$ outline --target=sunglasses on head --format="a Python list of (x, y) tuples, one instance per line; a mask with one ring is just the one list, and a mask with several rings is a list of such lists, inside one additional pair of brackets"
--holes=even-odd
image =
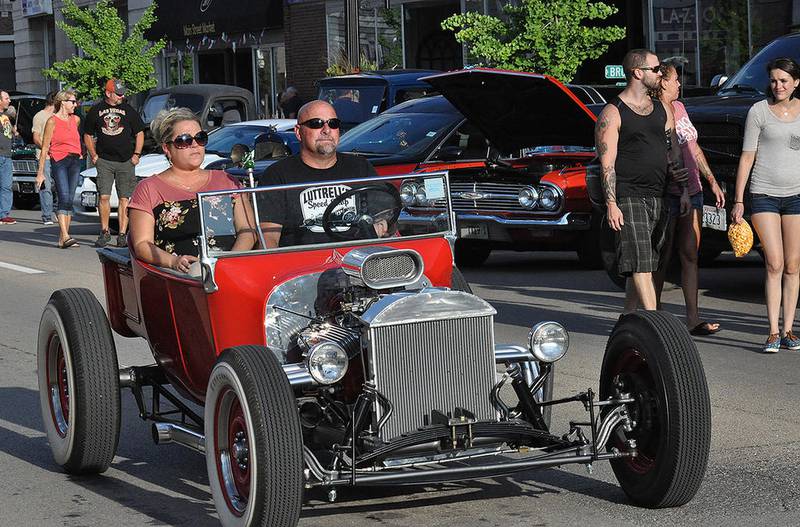
[(164, 142), (167, 144), (173, 144), (178, 149), (184, 149), (191, 146), (193, 141), (202, 147), (206, 146), (208, 139), (208, 133), (204, 131), (200, 131), (193, 136), (187, 133), (179, 135), (172, 140)]
[(336, 129), (340, 128), (341, 122), (339, 118), (333, 118), (325, 120), (318, 118), (312, 118), (298, 124), (301, 126), (305, 126), (312, 129), (321, 129), (327, 124), (330, 129)]
[(637, 67), (636, 69), (645, 70), (649, 70), (656, 74), (661, 70), (662, 66), (660, 64), (655, 66), (650, 67), (650, 66), (641, 67)]

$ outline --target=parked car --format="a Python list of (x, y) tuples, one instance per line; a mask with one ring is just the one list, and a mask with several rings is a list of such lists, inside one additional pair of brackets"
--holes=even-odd
[[(207, 167), (214, 162), (223, 161), (230, 156), (231, 147), (236, 144), (243, 144), (253, 149), (258, 137), (293, 129), (296, 119), (267, 119), (235, 123), (216, 129), (209, 134), (209, 140), (206, 146), (203, 167)], [(87, 216), (98, 216), (97, 207), (98, 200), (96, 183), (97, 169), (93, 167), (81, 172), (82, 181), (77, 188), (73, 200), (75, 214)], [(161, 172), (170, 166), (163, 153), (151, 153), (141, 157), (140, 161), (135, 168), (136, 177), (140, 180)], [(110, 193), (111, 217), (117, 217), (118, 198), (114, 184)], [(224, 166), (211, 165), (210, 168), (224, 168)]]
[[(736, 73), (729, 78), (719, 75), (715, 78), (715, 82), (724, 81), (718, 88), (716, 94), (703, 97), (691, 97), (683, 100), (691, 120), (698, 131), (698, 142), (703, 149), (710, 166), (726, 195), (726, 210), (718, 212), (714, 205), (715, 197), (706, 190), (704, 197), (705, 204), (703, 222), (704, 230), (700, 253), (701, 261), (708, 262), (714, 259), (724, 250), (731, 250), (726, 235), (726, 228), (730, 221), (730, 211), (735, 199), (735, 178), (743, 140), (745, 119), (751, 106), (766, 97), (769, 81), (766, 65), (771, 59), (788, 56), (800, 61), (800, 34), (794, 33), (777, 38), (759, 51)], [(745, 199), (745, 218), (749, 220), (749, 202)]]
[[(456, 258), (459, 266), (481, 265), (494, 249), (530, 250), (575, 250), (585, 267), (600, 268), (602, 264), (597, 235), (601, 218), (595, 217), (585, 187), (585, 165), (595, 157), (593, 133), (595, 118), (573, 94), (552, 77), (535, 74), (473, 68), (424, 78), (441, 94), (405, 102), (354, 128), (341, 138), (339, 150), (365, 156), (383, 175), (448, 170), (451, 176), (452, 200), (457, 216), (459, 238), (456, 244)], [(403, 195), (410, 202), (417, 198), (409, 187)]]
[[(692, 499), (704, 478), (710, 445), (710, 401), (700, 356), (685, 326), (668, 312), (636, 312), (621, 317), (611, 334), (599, 374), (599, 387), (553, 400), (554, 363), (569, 350), (569, 334), (559, 322), (534, 319), (528, 343), (495, 344), (494, 308), (473, 293), (453, 264), (451, 242), (455, 235), (447, 172), (297, 185), (296, 190), (327, 185), (349, 188), (326, 206), (319, 226), (331, 236), (329, 243), (227, 252), (219, 249), (220, 236), (235, 236), (236, 228), (219, 210), (233, 199), (245, 199), (257, 208), (257, 196), (285, 190), (286, 186), (198, 194), (200, 273), (182, 274), (139, 261), (127, 248), (98, 250), (103, 269), (107, 314), (89, 289), (62, 289), (53, 293), (41, 317), (37, 350), (39, 397), (47, 439), (56, 463), (71, 475), (105, 472), (114, 459), (120, 437), (120, 389), (131, 388), (141, 418), (151, 422), (155, 443), (178, 443), (204, 454), (213, 501), (222, 525), (286, 527), (297, 525), (305, 489), (321, 489), (334, 502), (338, 488), (427, 484), (506, 475), (530, 469), (610, 461), (621, 487), (632, 503), (649, 508), (681, 506)], [(121, 336), (145, 339), (156, 363), (119, 369), (112, 330)], [(417, 213), (404, 206), (396, 188), (412, 184), (428, 193), (431, 222), (406, 221)], [(567, 428), (551, 430), (548, 408), (568, 404), (583, 409)], [(373, 223), (384, 219), (393, 235), (378, 239)]]
[(381, 70), (326, 78), (319, 81), (318, 99), (327, 101), (333, 105), (342, 121), (342, 130), (346, 131), (361, 123), (373, 118), (389, 108), (406, 101), (428, 95), (434, 91), (431, 86), (421, 78), (440, 72), (433, 70), (419, 70), (399, 69), (397, 70)]
[[(191, 109), (199, 118), (204, 130), (210, 131), (222, 126), (257, 119), (257, 113), (253, 94), (248, 90), (234, 86), (211, 84), (185, 84), (151, 91), (143, 102), (140, 112), (143, 120), (148, 125), (160, 110), (176, 107), (185, 107)], [(152, 140), (148, 127), (145, 131), (145, 142), (144, 151), (151, 152), (156, 151), (156, 146)]]

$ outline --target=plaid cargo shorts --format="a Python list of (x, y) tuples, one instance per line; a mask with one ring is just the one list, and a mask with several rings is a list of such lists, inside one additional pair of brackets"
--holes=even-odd
[(619, 273), (624, 274), (653, 272), (659, 267), (661, 249), (664, 244), (669, 215), (663, 197), (620, 197), (616, 202), (622, 213), (624, 224), (616, 236)]

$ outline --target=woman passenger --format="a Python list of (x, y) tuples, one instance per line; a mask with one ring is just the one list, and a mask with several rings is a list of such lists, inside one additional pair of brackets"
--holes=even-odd
[(58, 247), (65, 248), (78, 245), (77, 241), (69, 235), (69, 231), (73, 209), (72, 203), (74, 194), (79, 182), (82, 156), (79, 130), (80, 118), (74, 114), (77, 104), (76, 93), (71, 90), (62, 90), (55, 95), (54, 112), (45, 125), (42, 140), (42, 147), (36, 179), (36, 184), (39, 188), (45, 180), (44, 170), (48, 155), (51, 160), (51, 175), (55, 182), (58, 194), (58, 208), (56, 212), (60, 230)]
[[(169, 169), (139, 182), (129, 202), (130, 231), (131, 247), (139, 259), (151, 264), (187, 273), (192, 263), (198, 259), (197, 237), (200, 232), (200, 217), (196, 193), (201, 192), (238, 189), (240, 185), (224, 171), (201, 169), (208, 137), (196, 115), (186, 107), (160, 111), (150, 125), (153, 137), (161, 147), (170, 164)], [(223, 199), (215, 201), (216, 215), (236, 227), (236, 239), (232, 246), (221, 237), (209, 239), (208, 243), (225, 249), (244, 250), (252, 248), (255, 242), (254, 221), (244, 199), (232, 194), (230, 201)]]
[(661, 292), (673, 245), (677, 243), (677, 248), (681, 263), (681, 282), (686, 308), (686, 323), (692, 335), (709, 335), (719, 331), (719, 324), (700, 320), (698, 305), (698, 253), (700, 245), (703, 202), (703, 194), (700, 176), (702, 174), (715, 198), (717, 207), (724, 207), (725, 198), (708, 164), (701, 148), (697, 143), (698, 135), (697, 131), (691, 122), (683, 104), (677, 100), (680, 94), (680, 84), (675, 64), (666, 62), (661, 65), (662, 76), (660, 88), (654, 94), (664, 103), (672, 106), (676, 125), (676, 133), (681, 150), (685, 168), (689, 168), (688, 181), (691, 208), (689, 214), (680, 216), (680, 190), (677, 185), (671, 183), (668, 189), (669, 219), (667, 241), (662, 253), (663, 259), (655, 276), (657, 292)]
[[(765, 293), (769, 328), (763, 351), (767, 353), (777, 353), (781, 347), (791, 350), (800, 350), (800, 338), (794, 335), (792, 330), (798, 298), (800, 259), (800, 179), (797, 174), (800, 163), (800, 101), (794, 97), (800, 80), (800, 67), (792, 58), (777, 58), (766, 64), (770, 82), (768, 99), (755, 103), (750, 109), (746, 120), (743, 147), (737, 171), (735, 201), (731, 214), (734, 223), (740, 223), (743, 217), (745, 188), (750, 178), (751, 220), (762, 246), (766, 267)], [(783, 309), (783, 326), (779, 327), (781, 304)]]

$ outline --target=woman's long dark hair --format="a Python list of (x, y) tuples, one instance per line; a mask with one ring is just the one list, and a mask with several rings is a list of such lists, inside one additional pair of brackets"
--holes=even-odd
[[(789, 57), (779, 57), (781, 58), (776, 58), (767, 63), (766, 68), (768, 76), (772, 70), (779, 69), (787, 73), (795, 80), (800, 79), (800, 65), (793, 59)], [(773, 102), (775, 100), (770, 81), (767, 87), (766, 93), (768, 98)], [(790, 95), (789, 99), (794, 99), (797, 88)]]

